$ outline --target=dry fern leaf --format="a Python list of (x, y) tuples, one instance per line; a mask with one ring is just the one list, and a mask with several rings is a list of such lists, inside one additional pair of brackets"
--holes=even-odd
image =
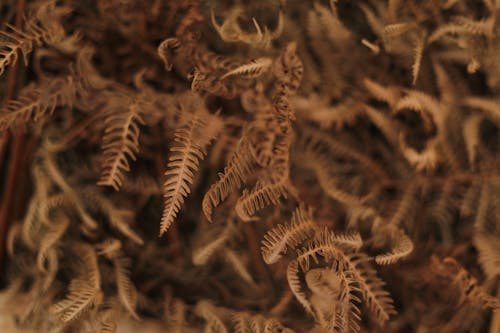
[(174, 333), (181, 333), (184, 331), (184, 327), (186, 323), (186, 304), (181, 300), (176, 298), (172, 298), (169, 294), (166, 299), (163, 313), (163, 317), (167, 322), (168, 328)]
[(320, 262), (320, 257), (322, 261), (329, 263), (334, 261), (339, 265), (343, 265), (343, 260), (344, 254), (337, 246), (335, 243), (336, 236), (331, 232), (326, 229), (314, 235), (316, 236), (312, 239), (301, 248), (296, 250), (297, 252), (297, 260), (303, 272), (306, 272), (310, 270), (311, 260), (316, 264)]
[(471, 96), (473, 97), (467, 97), (462, 101), (465, 106), (483, 111), (491, 120), (496, 122), (500, 122), (500, 107), (499, 100)]
[(364, 78), (363, 82), (366, 88), (371, 95), (376, 99), (380, 101), (386, 102), (390, 107), (394, 106), (399, 99), (401, 94), (400, 90), (394, 87), (386, 87), (368, 78)]
[(98, 255), (103, 255), (110, 259), (115, 259), (120, 252), (120, 251), (122, 247), (122, 242), (119, 240), (115, 238), (108, 238), (104, 242), (95, 245), (96, 250)]
[(481, 20), (475, 21), (463, 16), (457, 16), (453, 18), (454, 23), (458, 25), (465, 30), (464, 32), (475, 35), (482, 35), (488, 37), (493, 37), (495, 23), (495, 19), (494, 15), (489, 17)]
[(305, 278), (307, 285), (312, 292), (311, 301), (314, 307), (316, 321), (323, 327), (329, 331), (334, 332), (358, 332), (360, 328), (359, 323), (360, 319), (360, 311), (357, 304), (362, 302), (355, 294), (360, 292), (352, 278), (348, 278), (352, 275), (348, 272), (339, 271), (340, 267), (337, 267), (313, 269), (306, 273)]
[(413, 51), (412, 77), (412, 84), (415, 85), (417, 81), (420, 70), (422, 59), (425, 43), (425, 35), (421, 35), (416, 38), (416, 39)]
[(359, 232), (350, 232), (352, 233), (338, 234), (332, 234), (332, 242), (342, 249), (345, 252), (354, 251), (358, 251), (363, 245), (363, 241)]
[(425, 170), (430, 171), (435, 170), (441, 160), (439, 160), (440, 156), (438, 150), (438, 140), (435, 138), (431, 139), (426, 142), (426, 146), (420, 151), (418, 151), (412, 147), (408, 146), (405, 141), (403, 133), (401, 133), (399, 142), (400, 148), (402, 154), (406, 159), (417, 171), (421, 171)]
[(279, 38), (283, 30), (283, 16), (282, 12), (279, 12), (277, 27), (272, 32), (265, 26), (263, 32), (256, 19), (252, 18), (256, 33), (249, 33), (242, 30), (237, 20), (243, 16), (243, 9), (239, 7), (235, 7), (227, 17), (222, 25), (220, 25), (216, 22), (214, 11), (211, 11), (211, 20), (212, 24), (222, 40), (226, 42), (241, 42), (260, 48), (269, 48), (273, 39)]
[(331, 128), (333, 127), (339, 130), (349, 125), (353, 125), (358, 118), (363, 112), (363, 108), (360, 108), (358, 103), (351, 100), (347, 100), (336, 105), (332, 106), (329, 99), (325, 96), (321, 97), (315, 93), (313, 93), (307, 96), (297, 96), (292, 99), (292, 105), (299, 119), (313, 122), (323, 129)]
[(169, 38), (167, 39), (166, 39), (158, 46), (157, 53), (164, 63), (164, 66), (167, 71), (171, 71), (173, 66), (173, 64), (169, 61), (168, 56), (168, 51), (170, 48), (174, 49), (179, 47), (180, 43), (178, 39), (176, 38)]
[(81, 192), (92, 205), (93, 207), (97, 207), (108, 219), (110, 227), (116, 230), (131, 241), (139, 245), (143, 245), (145, 243), (140, 236), (135, 232), (131, 226), (134, 219), (134, 213), (132, 210), (116, 207), (112, 201), (94, 189), (88, 189), (84, 188)]
[(100, 319), (100, 328), (99, 333), (116, 333), (117, 329), (117, 325), (114, 319), (116, 315), (114, 309), (109, 309), (111, 310), (106, 310), (101, 312)]
[(394, 119), (374, 108), (368, 105), (364, 105), (364, 111), (366, 115), (369, 119), (383, 134), (390, 144), (397, 148), (399, 145), (398, 127)]
[(352, 194), (340, 188), (338, 184), (337, 178), (328, 171), (328, 165), (329, 163), (325, 160), (321, 160), (317, 159), (316, 161), (315, 170), (319, 185), (327, 195), (336, 200), (345, 204), (354, 204), (358, 205), (363, 203), (367, 201), (372, 195), (375, 191), (375, 189), (365, 194), (357, 195), (359, 194)]
[(382, 288), (386, 284), (376, 275), (376, 271), (367, 264), (372, 259), (362, 253), (353, 253), (345, 256), (346, 267), (352, 273), (354, 278), (358, 284), (367, 306), (382, 325), (388, 320), (390, 316), (396, 313), (392, 300), (389, 293)]
[(473, 240), (475, 246), (479, 254), (479, 261), (487, 278), (492, 279), (500, 275), (500, 244), (498, 235), (493, 235), (482, 232), (477, 232)]
[(126, 112), (119, 112), (111, 114), (105, 121), (106, 128), (102, 147), (104, 151), (104, 158), (101, 176), (97, 184), (103, 186), (112, 186), (117, 192), (125, 179), (123, 173), (130, 170), (128, 158), (135, 160), (139, 149), (139, 135), (140, 131), (139, 126), (145, 124), (140, 115), (140, 110), (138, 104), (132, 103)]
[(393, 38), (397, 36), (399, 36), (405, 33), (411, 29), (414, 28), (414, 25), (410, 23), (404, 22), (402, 23), (396, 23), (388, 25), (385, 26), (383, 30), (383, 36), (384, 40), (388, 39), (389, 38)]
[(304, 68), (302, 62), (297, 54), (297, 44), (293, 42), (287, 45), (283, 53), (275, 62), (273, 68), (273, 72), (277, 80), (275, 84), (277, 90), (282, 92), (288, 96), (295, 94), (301, 83), (303, 76)]
[(218, 232), (218, 236), (213, 236), (209, 238), (209, 242), (202, 245), (193, 250), (192, 256), (192, 260), (193, 264), (197, 266), (204, 265), (212, 258), (214, 254), (224, 246), (231, 236), (233, 231), (233, 227), (231, 223), (228, 223), (225, 227), (222, 232)]
[(376, 256), (375, 262), (380, 265), (389, 265), (394, 263), (409, 255), (413, 251), (414, 247), (413, 243), (409, 237), (400, 229), (398, 233), (395, 237), (397, 238), (392, 242), (396, 242), (393, 248), (390, 252)]
[[(339, 141), (326, 134), (311, 127), (300, 128), (300, 137), (296, 142), (296, 146), (300, 152), (311, 154), (310, 157), (315, 157), (311, 160), (317, 160), (326, 163), (331, 156), (353, 159), (359, 162), (362, 166), (381, 179), (386, 179), (387, 177), (386, 173), (383, 168), (380, 167), (379, 163), (372, 159), (355, 148)], [(328, 166), (326, 170), (323, 166), (324, 171), (328, 171)]]
[(202, 207), (204, 213), (208, 220), (212, 222), (212, 213), (214, 208), (215, 208), (230, 195), (232, 191), (240, 187), (244, 183), (251, 173), (253, 161), (249, 152), (248, 143), (245, 139), (239, 142), (235, 152), (233, 153), (224, 170), (223, 173), (219, 173), (219, 180), (211, 186), (203, 198)]
[(305, 309), (310, 315), (314, 316), (314, 312), (313, 307), (306, 295), (306, 293), (302, 286), (301, 280), (299, 274), (299, 264), (297, 259), (293, 259), (288, 265), (287, 270), (287, 278), (290, 288), (290, 289), (299, 302)]
[(248, 63), (241, 65), (234, 69), (224, 74), (220, 79), (223, 80), (228, 77), (232, 76), (236, 76), (248, 79), (257, 77), (261, 76), (264, 72), (268, 70), (272, 63), (272, 59), (267, 57), (261, 57), (253, 60)]
[(279, 321), (273, 318), (266, 318), (261, 315), (251, 315), (245, 312), (236, 312), (231, 315), (231, 320), (233, 324), (234, 332), (235, 333), (289, 333), (294, 332), (289, 329), (284, 327)]
[(468, 160), (472, 170), (476, 170), (477, 156), (478, 149), (480, 142), (480, 125), (484, 118), (483, 115), (477, 114), (473, 114), (468, 117), (464, 121), (462, 131), (465, 144), (467, 151)]
[(10, 100), (6, 106), (0, 112), (0, 133), (15, 126), (17, 121), (21, 120), (24, 124), (31, 120), (36, 122), (41, 119), (44, 115), (53, 113), (57, 106), (72, 106), (75, 98), (75, 86), (71, 77), (59, 78), (53, 79), (48, 82), (43, 82), (38, 85), (28, 86), (22, 90), (17, 100)]
[(352, 38), (352, 34), (350, 30), (346, 28), (340, 19), (338, 15), (336, 7), (327, 8), (326, 6), (323, 6), (318, 3), (314, 3), (313, 6), (318, 18), (318, 20), (324, 31), (325, 31), (328, 38), (332, 43), (340, 46), (344, 46)]
[(206, 323), (205, 327), (204, 332), (209, 333), (228, 333), (227, 328), (222, 318), (222, 314), (220, 313), (219, 309), (214, 306), (210, 301), (202, 300), (196, 304), (194, 311), (197, 315), (205, 319)]
[(67, 323), (75, 319), (91, 306), (99, 304), (101, 296), (99, 290), (95, 290), (93, 286), (86, 280), (78, 279), (74, 279), (70, 282), (69, 289), (69, 293), (66, 298), (66, 299), (55, 304), (50, 308), (50, 312), (54, 315), (57, 315), (62, 322)]
[[(258, 181), (254, 188), (250, 191), (245, 189), (242, 195), (238, 200), (235, 207), (235, 211), (240, 219), (247, 222), (257, 219), (253, 217), (257, 211), (271, 204), (277, 205), (281, 196), (286, 198), (287, 192), (287, 186), (281, 181)], [(289, 179), (283, 177), (285, 181)]]
[(68, 227), (70, 222), (68, 217), (64, 214), (58, 214), (55, 219), (56, 221), (51, 225), (47, 231), (45, 231), (44, 235), (40, 242), (37, 258), (37, 266), (40, 271), (45, 271), (45, 262), (48, 251), (52, 249), (55, 245), (62, 237), (66, 231)]
[(243, 260), (242, 256), (238, 254), (234, 251), (227, 249), (224, 252), (224, 259), (242, 279), (248, 283), (255, 286), (255, 282), (252, 277), (250, 273), (244, 263)]
[(396, 210), (392, 216), (389, 223), (393, 226), (398, 226), (402, 223), (404, 219), (411, 215), (412, 210), (416, 208), (417, 198), (419, 188), (416, 182), (412, 182), (405, 190), (399, 202)]
[(284, 225), (280, 224), (267, 232), (264, 236), (261, 249), (263, 258), (267, 264), (276, 263), (287, 250), (293, 250), (302, 242), (313, 234), (317, 228), (313, 219), (311, 208), (301, 204), (294, 212), (290, 222)]
[(77, 244), (74, 251), (82, 258), (83, 262), (82, 273), (80, 277), (71, 280), (69, 287), (69, 293), (65, 299), (51, 306), (50, 313), (57, 316), (62, 322), (67, 323), (76, 318), (90, 307), (102, 303), (101, 278), (98, 266), (97, 256), (93, 248), (86, 244)]
[(47, 140), (42, 149), (43, 164), (48, 176), (51, 180), (54, 183), (62, 190), (78, 214), (83, 223), (82, 227), (88, 231), (97, 229), (98, 225), (97, 221), (93, 217), (89, 215), (82, 201), (73, 188), (68, 184), (67, 179), (56, 164), (54, 153), (50, 150), (54, 148), (51, 142)]
[(289, 181), (289, 154), (291, 139), (291, 135), (287, 135), (284, 139), (275, 144), (269, 167), (271, 169), (267, 177), (258, 181), (254, 188), (250, 191), (244, 190), (242, 195), (236, 204), (235, 210), (239, 217), (244, 221), (251, 221), (254, 214), (259, 210), (270, 204), (276, 205), (279, 202), (280, 196), (286, 197), (288, 191), (295, 192)]
[(136, 309), (138, 301), (138, 296), (137, 291), (133, 283), (130, 279), (129, 274), (130, 276), (129, 267), (131, 263), (129, 259), (117, 256), (113, 261), (115, 268), (116, 281), (116, 285), (118, 290), (118, 296), (121, 303), (133, 318), (139, 321), (139, 317), (136, 312)]
[(174, 145), (170, 150), (170, 156), (165, 175), (167, 179), (164, 184), (163, 192), (165, 200), (163, 213), (160, 228), (160, 237), (164, 234), (176, 217), (184, 201), (184, 199), (191, 191), (189, 186), (193, 183), (195, 174), (198, 170), (200, 161), (204, 158), (208, 144), (213, 140), (220, 130), (222, 126), (221, 121), (215, 116), (205, 119), (195, 116), (186, 127), (180, 129), (175, 133)]
[(441, 267), (445, 276), (450, 279), (452, 284), (460, 291), (460, 303), (467, 301), (481, 305), (483, 308), (500, 309), (500, 299), (499, 299), (488, 294), (478, 283), (475, 277), (474, 277), (453, 258), (449, 257), (442, 260)]
[(24, 31), (19, 30), (10, 24), (6, 24), (6, 27), (11, 31), (0, 31), (0, 35), (8, 40), (1, 43), (0, 48), (0, 75), (2, 75), (7, 67), (16, 64), (19, 54), (22, 54), (25, 64), (28, 65), (28, 57), (35, 46), (40, 46), (45, 42), (55, 41), (61, 38), (60, 31), (48, 30), (38, 25), (34, 18), (29, 18), (25, 24)]

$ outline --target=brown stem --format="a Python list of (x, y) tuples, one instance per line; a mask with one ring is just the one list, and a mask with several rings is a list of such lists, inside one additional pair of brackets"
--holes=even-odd
[[(23, 152), (25, 136), (24, 131), (15, 133), (12, 139), (10, 156), (8, 164), (4, 190), (1, 198), (0, 211), (0, 276), (3, 276), (3, 261), (5, 252), (6, 238), (9, 220), (12, 214), (13, 209), (12, 205), (14, 201), (14, 195), (16, 191), (16, 185), (23, 162)], [(5, 97), (3, 103), (4, 107), (13, 97), (16, 85), (17, 63), (9, 69), (6, 84)], [(25, 0), (18, 0), (16, 11), (15, 26), (19, 29), (21, 28), (25, 5)], [(8, 134), (1, 139), (7, 141)]]

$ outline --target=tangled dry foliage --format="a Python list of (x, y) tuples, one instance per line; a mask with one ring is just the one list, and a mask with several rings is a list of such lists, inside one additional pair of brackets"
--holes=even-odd
[(0, 66), (3, 107), (0, 112), (2, 192), (1, 234), (5, 251), (1, 313), (13, 332), (116, 332), (126, 319), (135, 323), (136, 331), (175, 332), (500, 332), (499, 297), (500, 245), (500, 0), (355, 0), (322, 1), (70, 0), (8, 1), (0, 4), (3, 26), (1, 33)]

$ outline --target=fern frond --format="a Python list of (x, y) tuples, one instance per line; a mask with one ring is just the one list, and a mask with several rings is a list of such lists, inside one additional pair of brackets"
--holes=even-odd
[(483, 115), (474, 114), (466, 118), (463, 125), (462, 132), (467, 151), (468, 160), (472, 170), (475, 170), (476, 167), (477, 149), (480, 143), (480, 125), (483, 119)]
[(119, 299), (121, 303), (133, 318), (139, 320), (136, 310), (138, 300), (138, 296), (137, 291), (133, 283), (130, 279), (130, 271), (129, 273), (130, 260), (122, 257), (117, 257), (112, 261), (115, 267), (116, 283)]
[(353, 251), (357, 251), (362, 248), (363, 242), (363, 241), (359, 232), (350, 232), (352, 233), (338, 234), (332, 234), (332, 242), (338, 246), (345, 252)]
[(399, 145), (398, 128), (396, 123), (393, 118), (368, 105), (364, 105), (364, 111), (366, 115), (369, 119), (382, 133), (385, 137), (389, 143), (396, 147)]
[(364, 203), (371, 197), (374, 192), (368, 192), (367, 194), (363, 194), (359, 195), (350, 193), (345, 190), (340, 188), (337, 178), (329, 172), (328, 167), (328, 162), (324, 160), (318, 160), (315, 169), (318, 183), (326, 194), (332, 198), (346, 204), (354, 204), (358, 205)]
[(417, 184), (414, 182), (408, 186), (405, 190), (399, 202), (396, 210), (392, 216), (389, 223), (395, 226), (399, 226), (403, 220), (407, 218), (415, 207), (417, 199), (417, 194), (418, 188)]
[(451, 284), (460, 291), (460, 303), (467, 301), (481, 305), (483, 308), (500, 309), (500, 299), (489, 295), (479, 284), (476, 278), (474, 277), (454, 259), (449, 257), (443, 259), (441, 265), (446, 277), (451, 280)]
[(167, 322), (169, 329), (171, 329), (173, 333), (182, 333), (186, 320), (186, 304), (182, 301), (176, 298), (172, 299), (170, 296), (165, 302), (164, 317)]
[(467, 97), (463, 99), (463, 105), (476, 109), (483, 111), (491, 120), (496, 122), (500, 122), (500, 111), (499, 100), (492, 99), (480, 97)]
[(139, 126), (145, 124), (140, 114), (140, 109), (138, 105), (134, 103), (129, 106), (127, 112), (117, 112), (110, 115), (105, 121), (106, 128), (102, 146), (104, 158), (101, 176), (97, 184), (103, 186), (112, 186), (117, 192), (120, 188), (124, 179), (123, 173), (130, 170), (128, 158), (135, 160), (136, 155), (139, 151), (139, 135), (140, 131)]
[(57, 106), (72, 106), (75, 98), (75, 86), (71, 76), (67, 78), (60, 78), (54, 79), (48, 82), (42, 82), (41, 84), (28, 86), (22, 90), (17, 100), (10, 100), (6, 106), (0, 112), (0, 133), (15, 126), (18, 121), (25, 123), (32, 121), (36, 122), (47, 114), (52, 115)]
[(100, 319), (101, 325), (99, 332), (100, 333), (116, 333), (117, 329), (117, 325), (114, 319), (113, 320), (114, 314), (109, 314), (107, 313), (111, 311), (109, 310), (106, 311), (102, 311), (105, 312), (102, 314)]
[(247, 147), (248, 142), (244, 141), (240, 142), (236, 150), (231, 157), (222, 173), (219, 173), (219, 178), (217, 182), (212, 185), (206, 193), (203, 199), (202, 206), (203, 211), (208, 220), (212, 222), (212, 213), (214, 208), (215, 208), (230, 195), (232, 191), (240, 187), (244, 183), (251, 173), (253, 161)]
[(65, 323), (72, 321), (93, 305), (98, 305), (102, 302), (101, 279), (97, 261), (97, 256), (93, 248), (89, 245), (80, 243), (74, 247), (76, 253), (81, 257), (83, 262), (82, 273), (80, 277), (71, 280), (69, 287), (69, 293), (65, 299), (53, 305), (50, 309), (51, 313), (58, 316), (59, 319)]
[(382, 21), (380, 16), (375, 13), (374, 12), (372, 8), (363, 3), (360, 3), (359, 6), (360, 8), (363, 12), (365, 16), (366, 20), (367, 23), (375, 35), (376, 35), (380, 38), (383, 37), (385, 25), (385, 22)]
[(393, 38), (397, 36), (401, 35), (405, 33), (414, 27), (415, 26), (410, 23), (404, 22), (400, 23), (397, 23), (386, 25), (383, 30), (383, 37), (384, 39)]
[(338, 267), (313, 269), (307, 273), (305, 278), (308, 286), (312, 292), (311, 301), (314, 307), (316, 321), (323, 327), (329, 331), (334, 332), (355, 332), (359, 331), (360, 311), (357, 305), (361, 300), (355, 295), (360, 293), (355, 281), (349, 276), (353, 275), (349, 271), (344, 272)]
[(255, 282), (252, 277), (250, 273), (244, 263), (240, 255), (239, 255), (235, 252), (231, 250), (226, 249), (226, 251), (224, 251), (224, 258), (227, 262), (241, 278), (245, 281), (250, 284), (255, 285)]
[(192, 256), (192, 260), (193, 264), (197, 266), (204, 265), (211, 259), (214, 254), (225, 245), (232, 233), (232, 226), (230, 222), (225, 227), (222, 232), (219, 232), (217, 236), (209, 238), (209, 242), (202, 245), (193, 250)]
[(66, 298), (66, 299), (55, 304), (50, 308), (50, 312), (58, 317), (62, 322), (67, 323), (75, 319), (90, 307), (100, 303), (102, 296), (100, 295), (100, 291), (95, 290), (93, 286), (89, 284), (87, 280), (78, 279), (74, 279), (70, 282), (69, 293)]
[(131, 241), (139, 245), (143, 245), (145, 243), (142, 239), (131, 226), (134, 219), (134, 212), (130, 210), (118, 207), (108, 198), (93, 188), (85, 188), (80, 192), (91, 205), (91, 206), (96, 207), (107, 217), (110, 227), (116, 230)]
[(238, 200), (235, 207), (235, 210), (239, 218), (246, 222), (254, 220), (253, 215), (259, 210), (271, 204), (275, 205), (278, 203), (281, 196), (286, 198), (287, 192), (286, 185), (281, 182), (265, 181), (258, 181), (254, 188), (250, 191), (245, 189), (242, 195)]
[(483, 232), (476, 232), (476, 233), (473, 239), (473, 243), (479, 254), (479, 261), (485, 274), (488, 279), (492, 279), (500, 275), (500, 243), (498, 235), (487, 234)]
[(28, 65), (28, 56), (33, 50), (35, 46), (40, 46), (46, 42), (54, 41), (61, 37), (55, 34), (55, 31), (52, 31), (38, 25), (35, 18), (30, 18), (25, 23), (24, 31), (21, 31), (9, 24), (5, 24), (9, 30), (4, 31), (0, 31), (0, 35), (8, 40), (7, 42), (3, 42), (0, 49), (0, 76), (3, 74), (6, 68), (16, 64), (18, 59), (19, 54), (22, 54), (25, 64)]
[(59, 214), (54, 222), (45, 233), (42, 239), (41, 239), (37, 257), (37, 266), (40, 271), (45, 271), (45, 262), (46, 256), (49, 250), (53, 248), (55, 244), (59, 241), (66, 231), (69, 225), (69, 218), (63, 214)]
[(390, 252), (382, 254), (376, 256), (375, 262), (380, 265), (389, 265), (394, 263), (409, 255), (413, 251), (414, 247), (413, 243), (409, 237), (400, 229), (395, 238), (397, 238), (393, 241), (395, 245)]
[(43, 164), (48, 176), (51, 180), (54, 183), (63, 191), (77, 212), (83, 223), (83, 227), (87, 230), (95, 230), (98, 226), (98, 224), (93, 217), (89, 215), (85, 208), (85, 207), (80, 198), (72, 187), (68, 183), (65, 176), (63, 174), (56, 163), (54, 154), (51, 150), (53, 147), (49, 140), (44, 143), (45, 147), (42, 150)]
[(284, 225), (280, 224), (268, 231), (264, 236), (261, 249), (264, 261), (268, 264), (276, 263), (288, 249), (292, 250), (294, 249), (314, 232), (317, 228), (313, 219), (311, 208), (301, 205), (294, 212), (290, 222)]
[(454, 23), (463, 28), (465, 32), (470, 34), (477, 35), (481, 35), (492, 38), (495, 24), (495, 19), (494, 15), (490, 16), (490, 17), (480, 20), (475, 21), (463, 16), (457, 16), (453, 18)]
[(412, 77), (412, 84), (415, 85), (417, 81), (420, 70), (422, 59), (425, 43), (425, 37), (426, 36), (422, 35), (417, 37), (415, 43), (413, 51)]
[(320, 263), (320, 260), (326, 262), (336, 262), (338, 266), (343, 265), (343, 260), (344, 254), (337, 246), (336, 241), (336, 236), (331, 232), (325, 229), (320, 232), (312, 239), (301, 248), (296, 250), (297, 252), (297, 260), (303, 272), (309, 271), (311, 264), (311, 259), (316, 264)]
[(206, 323), (204, 332), (209, 333), (228, 333), (227, 328), (217, 308), (209, 301), (201, 300), (196, 304), (195, 309), (195, 313), (199, 316), (205, 319)]
[(351, 31), (345, 27), (339, 17), (335, 7), (330, 8), (323, 6), (318, 3), (314, 3), (314, 9), (317, 14), (319, 22), (326, 34), (326, 35), (331, 42), (338, 45), (344, 45), (351, 37)]
[(400, 97), (401, 93), (398, 89), (392, 87), (386, 87), (368, 78), (364, 78), (363, 82), (366, 88), (371, 95), (376, 99), (380, 101), (386, 102), (390, 106), (394, 106)]
[(375, 270), (368, 265), (371, 258), (362, 253), (353, 253), (345, 256), (345, 260), (347, 268), (353, 275), (353, 277), (359, 285), (362, 294), (367, 306), (379, 322), (383, 324), (388, 320), (391, 315), (396, 314), (392, 299), (389, 293), (383, 289), (384, 283), (377, 275)]
[(267, 57), (261, 57), (263, 58), (258, 58), (251, 61), (245, 64), (241, 65), (234, 69), (224, 74), (220, 79), (223, 80), (231, 76), (236, 76), (248, 79), (257, 77), (261, 76), (264, 72), (268, 70), (272, 63), (272, 59)]
[(488, 217), (488, 215), (492, 200), (492, 192), (490, 188), (486, 183), (481, 188), (478, 194), (479, 198), (477, 202), (477, 206), (475, 214), (474, 223), (473, 221), (475, 230), (479, 232), (483, 232), (487, 230), (486, 224)]
[(302, 62), (296, 53), (297, 47), (297, 43), (289, 43), (286, 47), (283, 53), (275, 62), (273, 68), (273, 73), (275, 74), (277, 81), (275, 84), (278, 88), (278, 90), (284, 90), (283, 92), (287, 95), (293, 95), (297, 90), (302, 80), (304, 68)]
[(293, 259), (288, 265), (287, 270), (287, 279), (291, 290), (294, 295), (299, 302), (305, 309), (309, 314), (314, 316), (314, 313), (312, 305), (309, 301), (304, 290), (303, 289), (301, 281), (299, 275), (299, 264), (297, 259)]
[(251, 330), (249, 326), (250, 316), (248, 313), (244, 312), (237, 312), (233, 314), (232, 313), (231, 320), (234, 328), (234, 332), (237, 333), (251, 333)]
[(373, 173), (378, 177), (385, 179), (387, 178), (386, 172), (380, 167), (379, 163), (372, 159), (368, 156), (357, 150), (357, 149), (327, 135), (323, 132), (316, 130), (310, 127), (301, 128), (300, 136), (296, 143), (299, 152), (310, 153), (314, 161), (323, 161), (326, 163), (333, 156), (344, 157), (358, 161), (362, 166)]
[(342, 280), (345, 284), (340, 297), (340, 311), (336, 315), (337, 322), (340, 321), (344, 325), (334, 325), (339, 328), (345, 327), (348, 331), (355, 333), (360, 331), (361, 313), (358, 304), (360, 304), (361, 300), (358, 296), (361, 292), (353, 276), (352, 272), (348, 271), (344, 271), (340, 273)]
[[(160, 237), (164, 234), (176, 217), (184, 201), (184, 199), (191, 191), (189, 185), (193, 183), (195, 173), (198, 170), (200, 161), (204, 158), (207, 146), (219, 131), (221, 127), (221, 122), (214, 120), (208, 122), (196, 116), (190, 121), (187, 126), (178, 130), (175, 135), (175, 141), (174, 145), (170, 150), (171, 154), (165, 175), (168, 178), (165, 182), (163, 191), (165, 200), (163, 213), (160, 228)], [(207, 135), (207, 130), (212, 135)], [(213, 119), (218, 119), (214, 116)]]
[(103, 242), (95, 245), (96, 251), (99, 256), (103, 255), (112, 260), (116, 258), (122, 248), (122, 243), (119, 239), (113, 238), (108, 238)]
[(279, 332), (288, 333), (292, 333), (293, 331), (289, 329), (284, 327), (279, 321), (273, 318), (266, 318), (263, 316), (258, 314), (253, 316), (245, 312), (237, 312), (232, 314), (231, 318), (233, 325), (234, 329), (234, 333), (281, 333)]

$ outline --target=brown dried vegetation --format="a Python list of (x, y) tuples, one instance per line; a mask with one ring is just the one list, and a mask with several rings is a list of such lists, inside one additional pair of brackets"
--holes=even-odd
[(0, 83), (3, 106), (0, 112), (0, 170), (2, 177), (0, 228), (4, 288), (0, 294), (0, 307), (4, 332), (116, 332), (129, 321), (141, 332), (499, 332), (500, 308), (500, 34), (500, 0), (467, 1), (365, 0), (268, 1), (8, 0), (0, 3), (0, 15), (5, 23), (0, 32)]

